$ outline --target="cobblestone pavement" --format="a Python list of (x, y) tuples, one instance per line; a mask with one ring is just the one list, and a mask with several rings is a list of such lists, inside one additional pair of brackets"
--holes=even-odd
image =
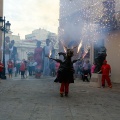
[(42, 77), (41, 79), (29, 78), (21, 80), (18, 76), (18, 78), (14, 78), (13, 80), (2, 80), (0, 84), (0, 120), (120, 120), (120, 84), (113, 84), (113, 88), (112, 89), (106, 88), (99, 88), (91, 86), (89, 82), (83, 82), (79, 79), (75, 80), (75, 83), (70, 85), (70, 93), (68, 97), (62, 97), (62, 99), (59, 95), (59, 90), (60, 84), (58, 83), (54, 83), (54, 78), (50, 77)]

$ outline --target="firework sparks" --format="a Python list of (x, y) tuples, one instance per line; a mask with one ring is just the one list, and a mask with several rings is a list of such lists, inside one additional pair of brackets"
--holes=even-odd
[(89, 51), (85, 51), (85, 52), (82, 57), (83, 60), (84, 58), (88, 52)]
[(63, 47), (65, 54), (67, 52), (67, 48), (62, 41), (60, 41)]
[(67, 51), (65, 47), (63, 46), (64, 51), (66, 54)]
[(82, 57), (83, 60), (84, 58), (87, 54), (89, 50), (89, 48), (87, 48), (84, 52), (83, 56)]
[(82, 41), (81, 41), (78, 47), (77, 53), (79, 53), (80, 49), (82, 45)]

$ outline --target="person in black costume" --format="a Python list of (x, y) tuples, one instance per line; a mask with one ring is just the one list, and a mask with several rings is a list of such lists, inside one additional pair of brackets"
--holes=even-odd
[(61, 52), (57, 54), (62, 55), (63, 55), (64, 59), (64, 61), (63, 61), (59, 59), (49, 58), (54, 60), (55, 60), (55, 61), (60, 63), (60, 66), (58, 70), (58, 74), (56, 79), (60, 82), (58, 83), (61, 83), (60, 92), (61, 97), (63, 97), (64, 92), (66, 97), (67, 95), (68, 97), (69, 89), (69, 85), (70, 83), (74, 83), (74, 74), (73, 76), (74, 72), (73, 63), (77, 62), (77, 61), (82, 59), (73, 60), (72, 62), (71, 58), (73, 57), (73, 50), (71, 49), (67, 49), (67, 53), (63, 53)]

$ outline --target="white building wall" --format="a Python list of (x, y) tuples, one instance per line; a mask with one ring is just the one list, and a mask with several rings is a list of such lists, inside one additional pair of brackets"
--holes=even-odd
[(18, 57), (20, 60), (25, 59), (27, 59), (27, 54), (30, 52), (34, 52), (35, 46), (36, 48), (36, 43), (24, 42), (26, 41), (21, 40), (17, 41), (16, 39), (15, 44), (16, 48), (17, 46)]
[(44, 29), (37, 29), (33, 31), (31, 32), (33, 33), (26, 35), (25, 36), (26, 41), (27, 40), (31, 40), (35, 39), (45, 41), (47, 39), (50, 32)]
[(9, 41), (14, 40), (17, 41), (15, 40), (19, 41), (20, 40), (20, 36), (18, 35), (12, 35), (12, 33), (6, 33), (6, 38), (8, 35), (10, 39), (11, 40)]
[(111, 78), (112, 82), (120, 83), (120, 31), (115, 31), (111, 33), (107, 36), (105, 46), (106, 44), (107, 52), (107, 58), (108, 64), (112, 65), (111, 66), (112, 71), (111, 74)]

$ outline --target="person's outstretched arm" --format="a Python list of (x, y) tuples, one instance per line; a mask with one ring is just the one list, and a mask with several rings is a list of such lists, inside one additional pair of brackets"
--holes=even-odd
[(80, 59), (74, 60), (71, 62), (74, 63), (78, 61), (81, 61), (82, 59), (83, 58), (78, 58)]
[(48, 58), (53, 60), (59, 63), (62, 63), (62, 60), (58, 59), (56, 59), (48, 57)]

